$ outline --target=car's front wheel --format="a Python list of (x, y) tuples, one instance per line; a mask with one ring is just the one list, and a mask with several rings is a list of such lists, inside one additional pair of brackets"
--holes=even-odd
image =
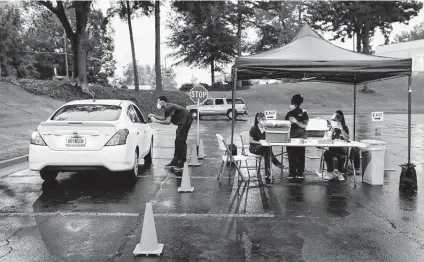
[(41, 171), (40, 172), (40, 176), (43, 180), (48, 181), (52, 181), (56, 179), (58, 175), (58, 172), (54, 171), (49, 171), (43, 170)]

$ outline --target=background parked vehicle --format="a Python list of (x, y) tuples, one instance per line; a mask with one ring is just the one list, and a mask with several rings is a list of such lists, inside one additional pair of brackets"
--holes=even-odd
[[(208, 116), (226, 116), (230, 119), (234, 118), (233, 117), (232, 106), (232, 98), (209, 98), (200, 104), (199, 113), (200, 113), (199, 117)], [(248, 115), (247, 106), (245, 102), (242, 98), (235, 98), (235, 108), (236, 112), (235, 117), (242, 115)], [(186, 107), (189, 109), (192, 116), (195, 120), (197, 117), (197, 105), (191, 105)]]

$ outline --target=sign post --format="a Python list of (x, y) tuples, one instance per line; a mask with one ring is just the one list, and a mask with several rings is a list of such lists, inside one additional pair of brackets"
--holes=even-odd
[(200, 104), (204, 102), (208, 97), (208, 91), (204, 86), (200, 85), (195, 85), (190, 91), (190, 99), (195, 103), (197, 103), (197, 146), (199, 146), (200, 140), (199, 133), (200, 111)]

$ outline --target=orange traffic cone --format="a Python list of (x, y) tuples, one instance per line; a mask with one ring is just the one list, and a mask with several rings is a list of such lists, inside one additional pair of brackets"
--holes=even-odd
[(204, 148), (203, 141), (204, 140), (200, 139), (198, 153), (199, 151), (198, 155), (199, 160), (200, 159), (204, 159), (207, 155), (205, 153)]
[(162, 252), (164, 244), (159, 244), (157, 240), (157, 236), (156, 232), (154, 219), (153, 215), (152, 204), (150, 203), (146, 203), (144, 218), (140, 243), (136, 245), (136, 246), (133, 252), (134, 255), (151, 255), (151, 254), (159, 256)]
[(192, 166), (200, 166), (201, 164), (200, 162), (199, 164), (197, 152), (196, 143), (194, 143), (192, 148), (191, 155), (191, 160), (189, 164), (187, 165)]
[(181, 186), (176, 190), (179, 192), (194, 192), (194, 187), (191, 186), (189, 170), (187, 162), (186, 164), (185, 162), (182, 177)]

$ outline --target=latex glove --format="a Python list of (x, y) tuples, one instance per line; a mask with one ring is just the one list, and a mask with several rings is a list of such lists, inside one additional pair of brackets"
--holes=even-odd
[(292, 117), (289, 117), (290, 122), (293, 123), (297, 123), (297, 122), (296, 118)]

